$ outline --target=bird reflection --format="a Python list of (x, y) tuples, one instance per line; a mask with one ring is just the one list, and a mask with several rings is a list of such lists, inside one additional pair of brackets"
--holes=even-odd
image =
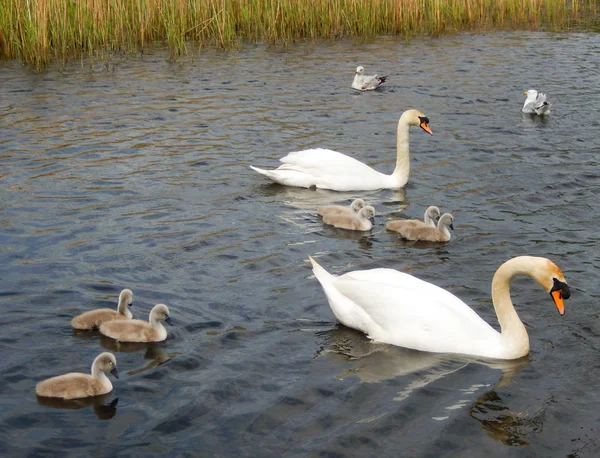
[(478, 398), (469, 408), (469, 413), (471, 417), (480, 422), (482, 428), (488, 432), (490, 437), (506, 445), (513, 446), (525, 446), (529, 444), (526, 438), (531, 434), (542, 429), (543, 425), (542, 417), (544, 413), (543, 409), (532, 415), (517, 412), (513, 412), (505, 405), (503, 401), (494, 389), (488, 391)]
[(115, 340), (101, 334), (100, 339), (101, 346), (113, 352), (132, 353), (145, 350), (144, 357), (145, 360), (149, 360), (149, 363), (140, 368), (131, 370), (126, 373), (129, 375), (133, 375), (141, 373), (163, 364), (180, 353), (166, 353), (163, 348), (161, 343), (122, 342)]
[(94, 412), (99, 419), (106, 420), (113, 418), (116, 413), (116, 408), (119, 398), (115, 398), (111, 401), (107, 402), (111, 397), (111, 393), (106, 393), (108, 394), (93, 397), (70, 400), (66, 400), (61, 398), (50, 398), (37, 396), (37, 400), (40, 405), (60, 409), (77, 410), (91, 405)]
[[(356, 198), (362, 198), (368, 203), (379, 203), (381, 196), (381, 190), (369, 191), (335, 191), (319, 189), (315, 190), (297, 187), (285, 186), (275, 183), (269, 183), (258, 187), (258, 193), (265, 197), (277, 197), (282, 199), (284, 203), (296, 208), (315, 212), (319, 207), (345, 201), (349, 204)], [(404, 188), (394, 190), (390, 190), (392, 200), (400, 205), (404, 203), (406, 199), (406, 192)]]
[[(394, 401), (402, 401), (409, 397), (413, 392), (457, 371), (471, 363), (484, 365), (494, 369), (500, 369), (502, 374), (498, 382), (468, 407), (469, 415), (481, 423), (482, 428), (488, 431), (492, 438), (508, 445), (516, 446), (527, 445), (526, 436), (542, 427), (541, 416), (543, 412), (532, 415), (511, 412), (494, 389), (508, 385), (510, 381), (521, 369), (529, 364), (529, 357), (509, 361), (485, 359), (459, 355), (422, 352), (384, 344), (375, 344), (368, 340), (363, 333), (339, 325), (334, 329), (318, 333), (325, 340), (324, 344), (317, 352), (315, 357), (326, 356), (342, 363), (346, 367), (337, 377), (341, 379), (352, 376), (359, 377), (362, 382), (373, 383), (415, 373), (415, 378), (410, 379), (405, 387), (394, 397)], [(461, 397), (479, 390), (485, 384), (475, 384), (471, 383), (466, 389), (457, 389)], [(462, 399), (451, 406), (445, 407), (452, 410), (468, 404)]]

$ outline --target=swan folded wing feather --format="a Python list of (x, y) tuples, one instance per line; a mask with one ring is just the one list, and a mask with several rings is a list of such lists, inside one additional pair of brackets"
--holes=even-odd
[[(361, 190), (379, 189), (389, 184), (393, 179), (389, 176), (376, 171), (367, 165), (349, 156), (332, 150), (318, 148), (290, 153), (280, 160), (283, 164), (272, 172), (281, 172), (278, 178), (281, 182), (297, 181), (292, 185), (299, 186), (297, 182), (298, 178), (302, 178), (302, 182), (305, 187), (315, 186), (319, 188), (346, 191), (357, 190), (357, 182)], [(290, 175), (286, 177), (281, 177), (291, 173), (295, 174), (292, 180)]]
[[(424, 351), (461, 353), (472, 347), (474, 341), (480, 341), (482, 345), (496, 343), (501, 335), (495, 330), (462, 301), (448, 291), (404, 273), (389, 269), (375, 269), (366, 271), (355, 271), (338, 277), (332, 281), (333, 286), (343, 295), (363, 310), (378, 326), (372, 330), (362, 330), (375, 340), (409, 348), (417, 348)], [(458, 334), (455, 330), (463, 330)]]
[(107, 391), (103, 385), (91, 375), (80, 373), (69, 373), (45, 380), (39, 383), (36, 387), (36, 394), (45, 397), (57, 397), (67, 399), (76, 399), (105, 394), (111, 391), (112, 387)]
[(128, 317), (120, 314), (114, 310), (105, 308), (85, 312), (73, 318), (71, 323), (73, 328), (78, 329), (90, 329), (97, 328), (104, 322), (119, 319), (128, 319)]
[(157, 331), (151, 327), (150, 323), (142, 320), (128, 320), (126, 321), (110, 321), (102, 324), (100, 330), (101, 333), (116, 340), (132, 342), (154, 342), (157, 336)]

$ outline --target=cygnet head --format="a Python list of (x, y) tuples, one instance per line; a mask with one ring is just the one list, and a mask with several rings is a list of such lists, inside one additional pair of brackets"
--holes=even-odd
[(96, 357), (92, 365), (92, 373), (94, 373), (95, 369), (99, 370), (105, 373), (111, 373), (114, 377), (118, 379), (118, 374), (116, 358), (112, 353), (108, 352), (104, 352)]
[(409, 125), (418, 126), (431, 135), (433, 134), (429, 126), (429, 119), (420, 111), (416, 109), (411, 109), (404, 112), (401, 117), (399, 122), (404, 122)]
[(127, 304), (128, 307), (132, 307), (133, 301), (133, 294), (131, 290), (127, 289), (123, 289), (120, 294), (119, 297), (119, 304)]
[(356, 74), (362, 74), (364, 73), (364, 69), (361, 65), (357, 66), (356, 70)]
[(431, 206), (427, 208), (426, 213), (427, 217), (431, 220), (437, 222), (440, 218), (440, 211), (438, 207), (436, 206)]
[(450, 213), (446, 213), (440, 217), (438, 224), (438, 228), (447, 227), (451, 228), (450, 229), (454, 230), (453, 221), (453, 217)]
[(374, 207), (370, 206), (366, 206), (360, 210), (359, 214), (366, 219), (370, 220), (373, 225), (375, 222), (374, 218), (375, 214), (375, 210)]
[(153, 318), (159, 321), (164, 321), (170, 325), (173, 325), (172, 321), (171, 321), (168, 307), (164, 304), (158, 304), (154, 306), (150, 314), (150, 322)]
[(351, 207), (354, 212), (358, 213), (365, 205), (365, 203), (363, 199), (359, 198), (360, 199), (356, 199), (351, 203)]

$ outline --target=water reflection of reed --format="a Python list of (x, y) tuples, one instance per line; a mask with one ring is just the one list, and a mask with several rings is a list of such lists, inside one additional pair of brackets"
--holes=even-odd
[(37, 402), (41, 405), (57, 409), (78, 410), (90, 406), (92, 406), (93, 411), (100, 420), (107, 420), (113, 418), (116, 413), (116, 409), (119, 399), (118, 397), (107, 403), (107, 401), (112, 397), (111, 393), (106, 393), (108, 394), (88, 398), (84, 398), (71, 400), (67, 400), (59, 398), (50, 398), (37, 396)]

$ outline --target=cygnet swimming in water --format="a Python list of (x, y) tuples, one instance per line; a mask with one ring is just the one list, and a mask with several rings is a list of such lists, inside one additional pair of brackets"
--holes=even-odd
[(364, 200), (359, 198), (353, 201), (350, 206), (334, 205), (329, 205), (318, 208), (318, 215), (323, 216), (326, 214), (335, 214), (354, 215), (358, 213), (365, 205)]
[(426, 209), (424, 216), (424, 220), (422, 221), (415, 219), (398, 220), (390, 221), (386, 223), (386, 228), (389, 230), (398, 232), (402, 235), (403, 231), (409, 228), (420, 227), (429, 227), (434, 228), (436, 227), (436, 223), (440, 216), (440, 209), (436, 206), (431, 206)]
[(445, 213), (440, 219), (436, 228), (420, 226), (411, 227), (407, 228), (400, 234), (402, 238), (409, 240), (415, 241), (446, 242), (450, 240), (451, 236), (448, 228), (454, 230), (453, 221), (453, 216), (449, 213)]
[(168, 307), (164, 304), (159, 304), (154, 306), (149, 315), (149, 323), (142, 320), (115, 320), (106, 322), (101, 325), (99, 329), (102, 334), (122, 342), (159, 342), (164, 341), (167, 337), (167, 332), (162, 323), (163, 320), (172, 326)]
[(374, 223), (375, 209), (371, 206), (365, 206), (355, 215), (333, 214), (326, 214), (323, 218), (323, 223), (344, 229), (360, 231), (368, 231), (372, 229)]
[(117, 364), (115, 356), (109, 352), (103, 352), (95, 358), (91, 370), (91, 375), (83, 373), (70, 373), (50, 378), (40, 382), (36, 386), (36, 395), (44, 397), (50, 397), (68, 399), (75, 399), (101, 395), (111, 392), (113, 388), (111, 381), (107, 377), (106, 373), (110, 373), (118, 378)]
[(71, 322), (72, 328), (80, 330), (89, 330), (97, 328), (104, 322), (112, 320), (130, 320), (133, 316), (129, 309), (132, 305), (133, 301), (133, 294), (131, 290), (127, 289), (123, 289), (119, 296), (118, 306), (116, 311), (108, 308), (103, 308), (86, 312), (73, 318)]

